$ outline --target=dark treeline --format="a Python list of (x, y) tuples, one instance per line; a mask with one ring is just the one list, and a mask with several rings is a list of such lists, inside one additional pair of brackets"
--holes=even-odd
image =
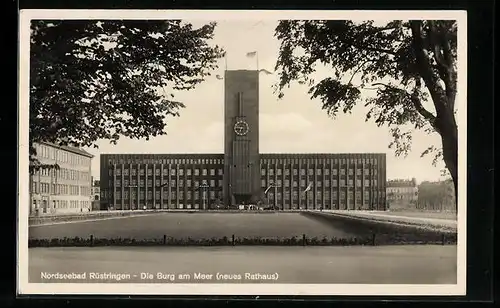
[(432, 182), (425, 181), (421, 183), (418, 187), (418, 200), (417, 207), (418, 209), (433, 210), (448, 210), (453, 211), (455, 204), (455, 198), (453, 182), (450, 178), (444, 181)]

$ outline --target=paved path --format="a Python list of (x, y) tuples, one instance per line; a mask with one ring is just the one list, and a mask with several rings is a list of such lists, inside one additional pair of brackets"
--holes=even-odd
[[(31, 283), (44, 282), (71, 282), (71, 280), (42, 279), (42, 272), (48, 274), (61, 273), (86, 273), (85, 280), (72, 280), (75, 282), (188, 283), (294, 283), (307, 284), (312, 283), (351, 284), (455, 284), (457, 271), (457, 253), (456, 246), (418, 246), (353, 247), (160, 247), (110, 247), (88, 248), (29, 248), (29, 277)], [(106, 280), (90, 280), (90, 273), (112, 273), (122, 275), (123, 281), (110, 278)], [(205, 279), (195, 279), (195, 273), (206, 274)], [(179, 274), (189, 274), (189, 279), (179, 279)], [(216, 273), (229, 275), (222, 279)], [(143, 278), (151, 274), (151, 279), (141, 279), (141, 273)]]
[(354, 211), (326, 211), (333, 214), (337, 214), (346, 215), (363, 218), (373, 219), (392, 222), (426, 224), (440, 227), (439, 226), (456, 229), (457, 227), (457, 221), (450, 219), (443, 219), (426, 217), (406, 216), (401, 215), (401, 216), (391, 214), (387, 214), (383, 212)]
[(382, 211), (378, 212), (374, 212), (376, 213), (380, 213), (388, 215), (401, 216), (410, 217), (431, 218), (443, 219), (456, 221), (457, 220), (457, 216), (455, 213), (451, 212), (444, 212), (424, 211)]

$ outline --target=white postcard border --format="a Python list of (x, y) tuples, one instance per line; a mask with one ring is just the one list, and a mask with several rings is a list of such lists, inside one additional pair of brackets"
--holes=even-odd
[(457, 104), (459, 108), (457, 119), (459, 137), (458, 166), (459, 183), (458, 194), (459, 205), (457, 226), (458, 230), (457, 259), (457, 284), (451, 285), (384, 285), (346, 284), (185, 284), (132, 284), (122, 283), (116, 284), (46, 283), (28, 283), (28, 222), (29, 210), (28, 206), (18, 206), (18, 241), (17, 252), (18, 294), (80, 294), (103, 295), (107, 294), (128, 295), (409, 295), (466, 295), (466, 230), (467, 166), (466, 162), (467, 144), (467, 11), (449, 10), (439, 11), (373, 11), (351, 10), (325, 11), (296, 11), (278, 10), (274, 11), (172, 10), (21, 10), (19, 21), (20, 34), (19, 39), (20, 53), (19, 57), (18, 162), (18, 205), (29, 205), (29, 151), (28, 147), (29, 125), (29, 69), (30, 47), (30, 20), (35, 19), (143, 19), (242, 20), (313, 19), (386, 20), (395, 19), (424, 19), (457, 20), (458, 28), (458, 63)]

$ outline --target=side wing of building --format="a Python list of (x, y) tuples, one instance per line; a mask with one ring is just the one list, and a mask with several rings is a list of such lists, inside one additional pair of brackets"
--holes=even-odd
[(91, 163), (93, 155), (77, 148), (63, 147), (48, 143), (34, 144), (37, 151), (37, 158), (41, 163), (50, 165), (55, 164), (59, 165), (59, 170), (53, 169), (43, 169), (30, 175), (30, 215), (77, 213), (91, 210)]
[(102, 210), (111, 209), (122, 210), (145, 209), (203, 209), (216, 202), (222, 198), (223, 175), (223, 154), (102, 154), (101, 159), (100, 181), (101, 185), (101, 200), (100, 205)]
[(307, 209), (368, 210), (385, 210), (386, 206), (385, 194), (386, 176), (386, 154), (353, 153), (351, 154), (261, 154), (261, 186), (264, 190), (272, 184), (277, 184), (269, 190), (267, 197), (274, 206), (284, 209)]

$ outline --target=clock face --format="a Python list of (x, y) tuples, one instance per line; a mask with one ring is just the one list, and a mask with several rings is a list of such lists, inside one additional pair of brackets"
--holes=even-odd
[(238, 120), (234, 126), (234, 130), (237, 135), (242, 136), (246, 135), (248, 133), (249, 129), (249, 125), (245, 121), (241, 121), (241, 119), (239, 122)]

